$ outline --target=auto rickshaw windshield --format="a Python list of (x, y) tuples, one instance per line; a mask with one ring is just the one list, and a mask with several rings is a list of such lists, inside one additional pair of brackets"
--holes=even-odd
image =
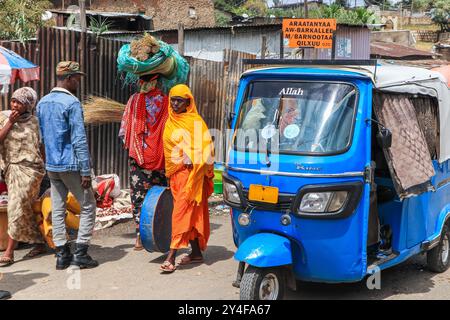
[(344, 152), (350, 147), (358, 92), (354, 85), (347, 83), (339, 83), (303, 81), (253, 81), (248, 84), (246, 95), (239, 113), (234, 138), (234, 146), (236, 150), (256, 152), (263, 152), (270, 143), (271, 152), (310, 154), (335, 154)]

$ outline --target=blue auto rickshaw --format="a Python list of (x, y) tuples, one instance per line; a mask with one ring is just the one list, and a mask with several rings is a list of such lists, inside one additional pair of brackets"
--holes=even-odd
[(248, 70), (241, 77), (234, 109), (228, 117), (232, 131), (223, 179), (224, 200), (231, 208), (233, 239), (237, 248), (235, 259), (239, 261), (237, 280), (233, 285), (240, 286), (240, 299), (282, 299), (286, 287), (295, 289), (297, 280), (332, 283), (357, 282), (370, 275), (403, 262), (414, 255), (426, 252), (428, 267), (435, 272), (444, 272), (450, 265), (449, 247), (450, 231), (450, 93), (443, 75), (425, 69), (401, 66), (384, 65), (371, 61), (315, 61), (313, 65), (305, 65), (303, 61), (289, 60), (252, 60), (250, 64), (271, 64), (276, 66)]

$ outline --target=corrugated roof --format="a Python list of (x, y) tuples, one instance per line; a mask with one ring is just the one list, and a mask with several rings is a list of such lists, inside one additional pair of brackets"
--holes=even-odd
[(446, 60), (436, 59), (413, 60), (406, 60), (404, 59), (400, 60), (380, 59), (379, 61), (383, 64), (392, 64), (399, 65), (416, 67), (428, 69), (431, 69), (443, 66), (446, 66), (450, 63)]
[[(136, 14), (124, 12), (106, 12), (100, 11), (86, 10), (86, 14), (89, 15), (96, 15), (104, 17), (108, 17), (113, 18), (113, 17), (124, 18), (133, 18), (140, 17), (144, 19), (152, 19), (152, 17), (140, 14)], [(79, 13), (79, 10), (55, 10), (51, 9), (53, 10), (48, 10), (53, 13), (68, 14)]]
[(389, 43), (376, 41), (370, 43), (371, 51), (371, 55), (377, 58), (392, 59), (408, 59), (412, 60), (417, 59), (417, 60), (424, 59), (432, 59), (434, 55), (433, 53), (412, 48), (402, 45), (394, 43)]
[[(281, 31), (282, 26), (282, 22), (277, 22), (269, 23), (271, 22), (267, 23), (247, 23), (249, 24), (244, 23), (236, 25), (230, 26), (220, 26), (204, 27), (186, 28), (183, 30), (188, 31), (194, 31), (211, 30), (215, 30), (238, 29), (255, 28), (268, 27), (279, 27)], [(353, 27), (363, 28), (367, 28), (367, 26), (363, 25), (342, 24), (338, 24), (338, 26)], [(156, 32), (174, 32), (178, 30), (179, 29), (159, 29), (155, 30), (152, 31)]]

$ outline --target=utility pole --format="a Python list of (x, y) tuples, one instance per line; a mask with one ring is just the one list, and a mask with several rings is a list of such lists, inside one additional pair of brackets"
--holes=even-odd
[(304, 12), (305, 18), (308, 18), (308, 0), (304, 0)]
[(81, 32), (85, 33), (87, 30), (87, 24), (86, 13), (85, 0), (79, 0), (80, 14)]
[(262, 36), (261, 53), (261, 59), (265, 59), (266, 58), (267, 44), (267, 38), (264, 34), (264, 36)]
[(412, 18), (413, 12), (413, 8), (414, 0), (411, 0), (411, 6), (410, 11), (409, 24), (411, 25)]

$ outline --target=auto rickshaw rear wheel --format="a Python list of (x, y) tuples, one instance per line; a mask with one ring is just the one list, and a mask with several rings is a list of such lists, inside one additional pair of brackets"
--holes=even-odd
[(241, 280), (240, 287), (240, 300), (279, 300), (283, 299), (286, 285), (283, 270), (280, 268), (258, 268), (250, 265), (246, 270)]
[(447, 224), (445, 224), (442, 230), (440, 238), (438, 245), (427, 252), (427, 265), (430, 270), (437, 273), (441, 273), (446, 271), (450, 265), (450, 230)]

